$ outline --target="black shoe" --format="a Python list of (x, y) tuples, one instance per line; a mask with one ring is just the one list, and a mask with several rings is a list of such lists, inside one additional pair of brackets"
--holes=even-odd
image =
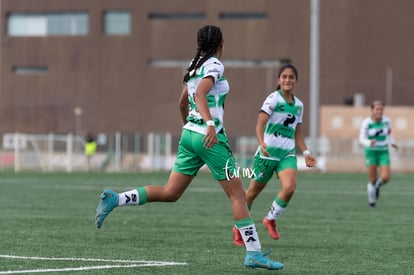
[(369, 203), (369, 205), (371, 208), (375, 208), (376, 204), (374, 203)]

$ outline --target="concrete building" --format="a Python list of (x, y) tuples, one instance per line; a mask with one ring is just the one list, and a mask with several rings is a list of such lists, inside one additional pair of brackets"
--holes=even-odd
[[(305, 104), (305, 133), (309, 133), (310, 0), (283, 0), (214, 0), (206, 1), (182, 0), (1, 0), (0, 13), (0, 133), (21, 132), (25, 133), (112, 132), (172, 132), (175, 136), (180, 133), (181, 124), (177, 104), (182, 87), (183, 65), (194, 56), (196, 47), (195, 32), (205, 24), (220, 25), (224, 34), (225, 43), (224, 62), (231, 89), (226, 105), (225, 120), (229, 136), (253, 135), (258, 111), (264, 99), (276, 86), (277, 63), (290, 60), (299, 68), (299, 82), (295, 93)], [(363, 104), (379, 98), (393, 105), (414, 105), (414, 74), (412, 64), (414, 57), (414, 37), (410, 34), (414, 25), (414, 2), (410, 0), (320, 0), (320, 105), (352, 103), (354, 97)], [(238, 61), (251, 66), (245, 67), (236, 66)], [(270, 68), (265, 64), (274, 64)]]

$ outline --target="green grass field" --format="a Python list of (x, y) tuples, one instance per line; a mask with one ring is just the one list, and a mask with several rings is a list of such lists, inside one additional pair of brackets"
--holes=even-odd
[[(300, 173), (297, 191), (288, 208), (278, 222), (281, 238), (278, 242), (270, 239), (261, 222), (279, 188), (276, 176), (253, 205), (252, 214), (257, 226), (263, 249), (273, 247), (272, 259), (284, 262), (285, 268), (280, 271), (254, 270), (245, 268), (243, 262), (245, 255), (245, 249), (232, 244), (232, 215), (229, 202), (224, 193), (209, 173), (201, 173), (178, 202), (172, 204), (164, 203), (152, 203), (141, 206), (117, 208), (106, 220), (102, 229), (95, 229), (94, 214), (100, 190), (106, 186), (119, 192), (150, 184), (164, 184), (169, 173), (106, 174), (92, 173), (21, 173), (1, 172), (0, 180), (0, 274), (18, 274), (35, 272), (43, 274), (266, 274), (270, 272), (281, 274), (414, 274), (414, 174), (394, 174), (391, 183), (383, 188), (380, 199), (375, 209), (369, 208), (367, 202), (365, 174), (334, 174)], [(248, 180), (243, 179), (247, 188)]]

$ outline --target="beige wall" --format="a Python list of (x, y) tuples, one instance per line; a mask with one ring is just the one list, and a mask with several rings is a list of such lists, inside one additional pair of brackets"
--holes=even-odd
[[(328, 146), (325, 154), (327, 159), (326, 166), (326, 171), (346, 171), (350, 172), (359, 171), (365, 171), (363, 149), (358, 142), (359, 130), (363, 119), (371, 115), (371, 111), (369, 106), (357, 107), (347, 107), (339, 105), (326, 105), (321, 107), (320, 114), (321, 118), (320, 129), (322, 138), (326, 138), (325, 146)], [(391, 162), (393, 171), (410, 172), (414, 172), (414, 160), (412, 157), (414, 153), (414, 123), (414, 108), (401, 106), (389, 106), (385, 108), (384, 115), (390, 117), (391, 120), (392, 132), (396, 142), (400, 147), (398, 151), (390, 148)]]
[[(371, 115), (371, 111), (370, 106), (357, 107), (336, 105), (325, 105), (321, 107), (320, 114), (321, 119), (320, 130), (321, 135), (330, 138), (358, 138), (359, 132), (363, 119)], [(396, 141), (408, 140), (410, 139), (414, 140), (414, 119), (414, 108), (405, 106), (387, 106), (384, 111), (384, 116), (388, 116), (391, 120), (392, 126), (392, 132)]]

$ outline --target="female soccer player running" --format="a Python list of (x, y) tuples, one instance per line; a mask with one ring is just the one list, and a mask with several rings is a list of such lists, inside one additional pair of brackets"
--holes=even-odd
[[(221, 31), (219, 27), (207, 25), (199, 29), (197, 36), (197, 52), (190, 65), (184, 78), (185, 85), (179, 101), (180, 111), (184, 124), (175, 163), (167, 183), (163, 186), (145, 186), (118, 194), (108, 189), (103, 190), (99, 204), (96, 210), (96, 226), (100, 228), (108, 214), (117, 206), (132, 205), (140, 205), (150, 202), (174, 202), (179, 199), (203, 165), (207, 164), (212, 172), (214, 177), (220, 184), (231, 201), (235, 225), (240, 232), (247, 251), (244, 264), (251, 268), (279, 269), (283, 268), (284, 264), (267, 259), (267, 253), (261, 253), (261, 246), (255, 226), (247, 208), (245, 192), (240, 178), (234, 177), (230, 179), (226, 173), (233, 173), (235, 168), (235, 160), (229, 146), (223, 123), (224, 107), (224, 102), (229, 91), (229, 84), (224, 75), (224, 67), (220, 60), (224, 47), (224, 43)], [(223, 168), (229, 167), (228, 172)]]
[[(271, 93), (265, 100), (259, 113), (256, 128), (256, 134), (259, 145), (253, 161), (253, 168), (256, 176), (251, 180), (247, 193), (247, 200), (248, 208), (250, 209), (254, 200), (265, 187), (272, 177), (275, 172), (280, 181), (282, 187), (273, 201), (269, 211), (263, 220), (263, 222), (268, 231), (270, 236), (275, 240), (279, 239), (279, 233), (276, 226), (276, 221), (285, 210), (296, 188), (297, 178), (297, 172), (296, 145), (303, 154), (307, 167), (314, 167), (317, 161), (307, 148), (304, 139), (301, 126), (303, 113), (303, 104), (293, 93), (298, 77), (297, 69), (291, 64), (286, 64), (281, 67), (278, 74), (278, 86), (275, 92)], [(243, 245), (238, 228), (233, 227), (234, 237), (234, 243), (241, 246)]]
[[(360, 143), (365, 147), (365, 163), (368, 171), (369, 181), (367, 185), (369, 207), (375, 207), (376, 201), (379, 197), (379, 191), (381, 186), (389, 182), (391, 173), (390, 168), (390, 159), (388, 147), (389, 144), (398, 151), (398, 147), (395, 143), (391, 131), (391, 120), (387, 117), (383, 116), (384, 108), (383, 101), (377, 100), (371, 104), (371, 116), (366, 118), (363, 122), (360, 130), (359, 139)], [(379, 169), (380, 178), (378, 178), (377, 173)]]

